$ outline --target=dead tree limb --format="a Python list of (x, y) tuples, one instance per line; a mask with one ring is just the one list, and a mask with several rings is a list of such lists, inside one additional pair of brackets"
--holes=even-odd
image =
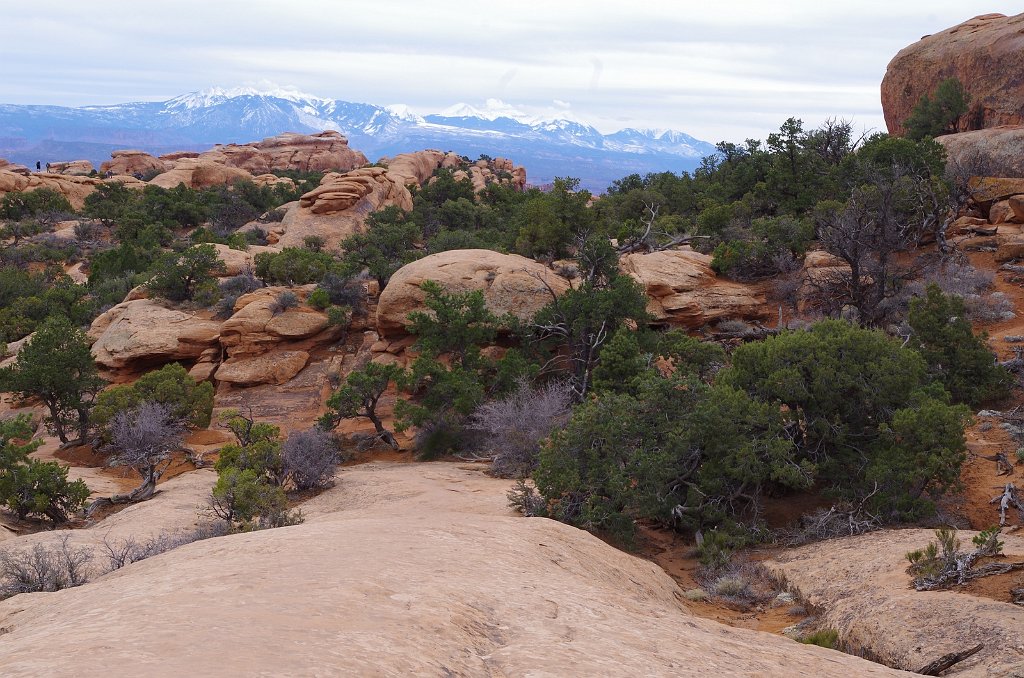
[(992, 504), (999, 503), (1000, 521), (1000, 526), (1005, 526), (1006, 522), (1006, 512), (1012, 506), (1016, 508), (1024, 514), (1024, 504), (1019, 497), (1015, 485), (1011, 482), (1005, 485), (1003, 493), (992, 498), (989, 503)]
[(924, 666), (917, 673), (928, 676), (938, 676), (944, 671), (976, 654), (983, 649), (984, 645), (980, 643), (973, 647), (957, 652), (948, 653)]

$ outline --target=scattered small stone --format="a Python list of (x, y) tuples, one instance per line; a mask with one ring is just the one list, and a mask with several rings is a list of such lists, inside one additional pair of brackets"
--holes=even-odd
[(796, 597), (792, 593), (786, 592), (781, 592), (775, 597), (774, 604), (777, 605), (793, 605), (796, 601)]

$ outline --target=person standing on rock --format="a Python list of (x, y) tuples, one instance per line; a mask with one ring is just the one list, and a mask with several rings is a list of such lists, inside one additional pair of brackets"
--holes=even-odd
[[(41, 167), (41, 165), (40, 161), (37, 161), (36, 164), (36, 168), (37, 172), (40, 171)], [(47, 169), (49, 169), (49, 163), (47, 163)]]

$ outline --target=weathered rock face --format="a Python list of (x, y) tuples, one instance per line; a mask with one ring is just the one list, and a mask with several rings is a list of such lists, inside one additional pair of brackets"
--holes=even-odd
[(190, 188), (199, 189), (219, 185), (228, 185), (241, 180), (252, 180), (252, 175), (247, 171), (200, 158), (183, 158), (174, 163), (173, 168), (157, 176), (148, 183), (167, 189), (183, 184)]
[[(811, 606), (821, 611), (826, 625), (836, 630), (855, 647), (863, 647), (889, 665), (915, 670), (945, 654), (984, 643), (984, 650), (956, 667), (950, 674), (965, 678), (1024, 675), (1024, 660), (1019, 649), (1024, 645), (1024, 608), (964, 593), (949, 591), (916, 592), (910, 585), (905, 553), (924, 547), (936, 537), (932, 530), (885, 530), (854, 537), (829, 540), (791, 550), (766, 563), (772, 569), (780, 572)], [(1005, 553), (1018, 559), (1024, 555), (1024, 539), (1004, 533)], [(969, 547), (973, 533), (960, 532), (960, 540)]]
[(1024, 195), (1024, 178), (1004, 177), (974, 177), (969, 180), (968, 185), (971, 192), (971, 199), (982, 209), (988, 212), (994, 203), (1020, 195)]
[(380, 296), (377, 311), (377, 330), (382, 335), (403, 333), (409, 312), (424, 309), (423, 302), (425, 295), (420, 286), (426, 281), (435, 281), (450, 292), (482, 290), (488, 308), (498, 315), (510, 313), (524, 319), (530, 318), (552, 300), (551, 293), (562, 294), (569, 288), (569, 283), (542, 264), (517, 255), (507, 255), (488, 250), (452, 250), (428, 256), (406, 265), (394, 274)]
[[(389, 173), (398, 181), (405, 185), (421, 185), (429, 179), (434, 171), (453, 155), (434, 150), (427, 150), (397, 155), (393, 158), (386, 158), (382, 159), (387, 166)], [(456, 157), (461, 163), (461, 158)]]
[(712, 257), (687, 249), (641, 254), (627, 254), (620, 261), (621, 270), (635, 279), (643, 286), (649, 299), (648, 312), (657, 320), (694, 330), (714, 321), (727, 319), (762, 320), (770, 317), (763, 295), (750, 286), (717, 279), (710, 266)]
[(87, 335), (93, 342), (92, 352), (97, 364), (114, 369), (154, 365), (184, 359), (195, 359), (207, 349), (216, 346), (220, 335), (220, 322), (201, 318), (183, 311), (165, 308), (153, 300), (141, 299), (118, 304), (94, 320)]
[[(234, 314), (220, 327), (220, 342), (229, 357), (239, 359), (257, 356), (279, 347), (284, 342), (315, 338), (320, 334), (325, 342), (334, 336), (329, 328), (326, 315), (301, 303), (315, 286), (291, 289), (300, 301), (298, 306), (276, 314), (272, 307), (277, 299), (287, 288), (277, 287), (264, 288), (242, 296), (237, 300)], [(215, 377), (220, 380), (221, 376), (219, 369)]]
[[(156, 677), (189, 675), (574, 676), (812, 676), (859, 677), (907, 675), (852, 656), (763, 633), (731, 628), (689, 614), (673, 581), (655, 565), (617, 550), (586, 533), (555, 521), (512, 516), (504, 503), (509, 483), (442, 463), (424, 464), (367, 464), (345, 470), (338, 485), (303, 505), (304, 524), (204, 540), (143, 561), (86, 585), (53, 593), (22, 595), (0, 602), (5, 677), (49, 676), (106, 677), (129, 665), (131, 673)], [(198, 642), (191, 630), (201, 621), (203, 628), (217, 629)]]
[(156, 172), (163, 172), (174, 165), (171, 163), (167, 163), (141, 150), (118, 150), (111, 153), (111, 160), (101, 164), (100, 173), (105, 174), (110, 172), (117, 175), (133, 175), (137, 173), (145, 175)]
[(1024, 68), (1024, 14), (1008, 17), (1001, 14), (987, 14), (976, 17), (936, 34), (927, 36), (900, 51), (889, 64), (881, 85), (881, 97), (884, 116), (889, 133), (900, 135), (905, 131), (903, 124), (922, 95), (931, 93), (944, 78), (957, 77), (971, 95), (970, 109), (958, 122), (958, 130), (965, 131), (1024, 123), (1024, 79), (1019, 77)]
[(367, 167), (353, 170), (344, 174), (330, 173), (324, 176), (319, 187), (303, 195), (298, 203), (288, 210), (279, 227), (283, 231), (277, 244), (281, 247), (301, 247), (306, 237), (315, 235), (324, 238), (327, 249), (337, 249), (342, 239), (362, 230), (366, 217), (371, 213), (390, 205), (395, 205), (405, 210), (412, 210), (412, 197), (402, 180), (392, 175), (390, 171), (379, 167)]
[(309, 361), (309, 354), (304, 351), (283, 351), (273, 351), (259, 355), (228, 359), (217, 368), (215, 375), (217, 381), (241, 385), (264, 384), (282, 385), (300, 372)]
[(84, 176), (93, 172), (94, 168), (91, 162), (87, 160), (75, 160), (75, 161), (47, 163), (47, 171), (50, 173), (65, 175), (80, 176)]
[(362, 153), (350, 148), (346, 138), (336, 131), (331, 130), (311, 135), (286, 133), (248, 144), (217, 145), (212, 149), (199, 155), (200, 159), (245, 170), (253, 174), (263, 174), (274, 170), (323, 171), (334, 170), (343, 172), (367, 164), (368, 160)]
[(980, 165), (985, 174), (997, 176), (1024, 176), (1024, 126), (1016, 126), (1010, 125), (939, 136), (936, 141), (946, 148), (948, 163), (968, 167), (975, 167), (978, 160), (985, 164)]

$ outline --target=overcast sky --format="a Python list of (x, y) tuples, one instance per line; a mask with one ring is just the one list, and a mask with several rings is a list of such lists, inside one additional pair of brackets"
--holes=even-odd
[(419, 113), (435, 112), (461, 101), (481, 107), (486, 99), (499, 99), (534, 114), (563, 109), (607, 132), (626, 127), (671, 127), (710, 141), (762, 138), (792, 114), (813, 125), (832, 115), (853, 119), (857, 127), (884, 129), (878, 91), (887, 63), (903, 46), (984, 12), (1019, 13), (1020, 3), (930, 0), (694, 1), (513, 1), (374, 0), (346, 1), (282, 0), (67, 1), (23, 2), (3, 0), (0, 13), (0, 103), (79, 105), (165, 99), (210, 87), (276, 84), (325, 97), (384, 105), (406, 103)]

